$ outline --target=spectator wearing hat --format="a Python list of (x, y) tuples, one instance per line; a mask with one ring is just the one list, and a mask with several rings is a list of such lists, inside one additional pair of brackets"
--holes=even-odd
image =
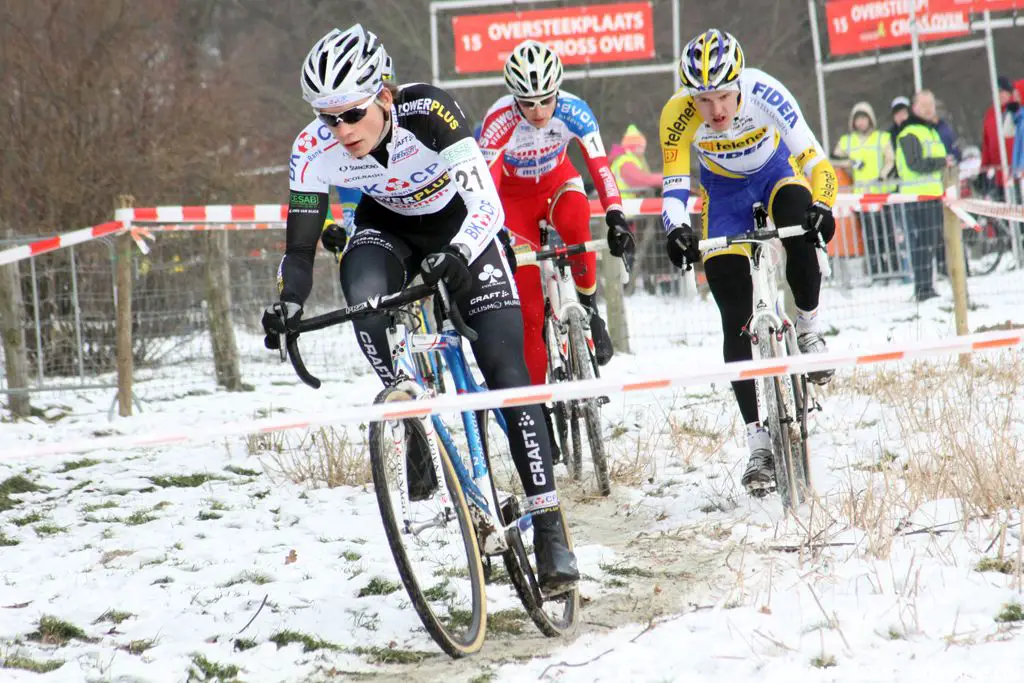
[[(833, 158), (848, 161), (852, 172), (854, 193), (886, 193), (893, 190), (888, 177), (895, 166), (894, 153), (889, 132), (878, 129), (874, 110), (868, 102), (857, 102), (850, 111), (848, 132), (839, 139), (833, 151)], [(899, 271), (894, 235), (889, 214), (874, 210), (866, 212), (857, 212), (859, 223), (864, 236), (869, 275), (874, 279)]]
[(982, 141), (982, 167), (996, 168), (994, 193), (999, 200), (1004, 197), (1004, 181), (1002, 174), (999, 147), (1000, 129), (1004, 138), (1007, 162), (1012, 163), (1016, 133), (1014, 117), (1020, 109), (1020, 96), (1008, 77), (1000, 76), (997, 81), (1000, 110), (998, 119), (993, 105), (989, 107), (983, 120)]
[(610, 165), (611, 170), (616, 179), (623, 199), (637, 197), (646, 190), (660, 188), (662, 183), (662, 175), (658, 173), (652, 173), (645, 158), (646, 138), (636, 125), (630, 124), (627, 128), (617, 148), (612, 151), (613, 158)]

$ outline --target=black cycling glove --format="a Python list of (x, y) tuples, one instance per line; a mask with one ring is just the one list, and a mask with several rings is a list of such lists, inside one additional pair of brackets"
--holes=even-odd
[(302, 317), (303, 309), (302, 305), (294, 302), (277, 302), (266, 308), (262, 317), (262, 324), (265, 334), (264, 344), (267, 349), (274, 350), (280, 349), (280, 335), (294, 331)]
[(688, 224), (674, 229), (667, 234), (667, 248), (669, 259), (676, 268), (681, 269), (689, 267), (700, 260), (700, 254), (698, 248), (698, 237), (692, 228)]

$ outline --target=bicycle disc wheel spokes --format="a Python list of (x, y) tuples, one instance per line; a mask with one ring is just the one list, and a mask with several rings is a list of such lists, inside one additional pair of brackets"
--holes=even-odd
[[(486, 627), (484, 580), (476, 536), (466, 501), (447, 455), (440, 451), (441, 484), (433, 487), (436, 477), (429, 478), (433, 469), (427, 432), (421, 419), (371, 423), (370, 446), (373, 478), (382, 520), (399, 573), (412, 603), (427, 631), (443, 650), (454, 658), (474, 653), (482, 646)], [(378, 397), (377, 402), (409, 400), (409, 394), (396, 388), (388, 388)]]

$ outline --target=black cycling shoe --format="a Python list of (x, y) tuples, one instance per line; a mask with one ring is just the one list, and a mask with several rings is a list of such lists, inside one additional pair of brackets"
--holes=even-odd
[(406, 454), (406, 462), (409, 497), (410, 501), (421, 501), (429, 499), (437, 490), (438, 484), (428, 445), (421, 438), (411, 438), (407, 441)]
[(594, 343), (596, 359), (599, 366), (604, 366), (610, 361), (614, 353), (613, 345), (605, 323), (601, 317), (595, 312), (591, 314), (590, 325), (591, 332)]
[(570, 591), (578, 584), (580, 576), (575, 555), (569, 548), (563, 530), (560, 509), (556, 509), (533, 514), (533, 522), (537, 580), (543, 596), (549, 597)]

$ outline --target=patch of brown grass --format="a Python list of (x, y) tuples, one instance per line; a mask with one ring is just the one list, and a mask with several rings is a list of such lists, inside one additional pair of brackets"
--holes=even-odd
[(260, 458), (270, 478), (316, 487), (359, 486), (372, 482), (368, 445), (365, 437), (355, 442), (344, 428), (322, 427), (314, 430), (309, 430), (297, 438), (281, 434), (277, 445), (262, 452)]

